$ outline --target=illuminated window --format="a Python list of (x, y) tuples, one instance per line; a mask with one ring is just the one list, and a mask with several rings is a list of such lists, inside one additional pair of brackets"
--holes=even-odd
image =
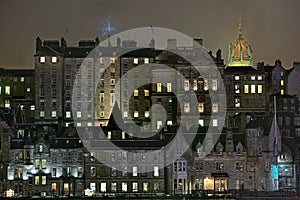
[(149, 58), (145, 58), (144, 60), (144, 64), (149, 64)]
[(126, 134), (123, 130), (122, 133), (122, 139), (126, 139)]
[(28, 87), (27, 89), (26, 87), (26, 91), (29, 92), (32, 90)]
[(213, 113), (217, 113), (218, 111), (218, 104), (214, 103), (213, 105), (212, 103), (212, 111)]
[(262, 85), (258, 85), (257, 91), (260, 95), (263, 91)]
[(158, 177), (159, 175), (159, 167), (158, 166), (154, 166), (154, 177)]
[(110, 63), (113, 64), (115, 63), (115, 58), (110, 58)]
[(138, 183), (137, 182), (133, 182), (132, 185), (132, 192), (138, 192)]
[(42, 159), (42, 169), (46, 169), (47, 167), (47, 163), (46, 159)]
[(199, 113), (203, 113), (204, 111), (204, 103), (203, 102), (199, 102), (198, 105), (198, 111)]
[(40, 161), (41, 160), (37, 159), (35, 161), (35, 167), (36, 169), (40, 169)]
[(46, 185), (46, 176), (42, 176), (42, 185)]
[(284, 90), (282, 88), (281, 93), (282, 96), (284, 94)]
[(212, 90), (215, 91), (218, 89), (218, 81), (216, 80), (212, 80)]
[(134, 64), (138, 64), (138, 58), (134, 58)]
[(145, 96), (149, 96), (149, 90), (144, 90), (144, 94)]
[(55, 56), (51, 58), (51, 62), (53, 63), (57, 63), (57, 56), (56, 58)]
[(184, 91), (189, 91), (189, 81), (188, 80), (184, 80)]
[(172, 92), (172, 84), (171, 83), (167, 83), (167, 92)]
[(240, 85), (239, 84), (236, 84), (234, 85), (235, 93), (240, 93)]
[(145, 182), (143, 184), (143, 192), (148, 192), (148, 184), (149, 183)]
[(255, 80), (256, 77), (255, 76), (251, 76), (251, 80)]
[(171, 126), (172, 125), (172, 121), (168, 120), (167, 122), (168, 123), (166, 124)]
[(235, 76), (235, 80), (240, 80), (240, 77), (239, 76)]
[(56, 113), (56, 111), (52, 111), (51, 115), (52, 115), (53, 118), (57, 117), (56, 116), (57, 111)]
[(133, 166), (132, 172), (132, 176), (137, 176), (138, 174), (138, 167), (137, 166)]
[(111, 139), (111, 131), (108, 131), (107, 135), (107, 139)]
[(234, 100), (234, 104), (236, 108), (240, 107), (240, 98), (238, 97), (237, 96)]
[(40, 117), (45, 117), (45, 112), (44, 111), (40, 111)]
[(203, 119), (199, 119), (199, 124), (200, 126), (204, 126), (204, 120)]
[(105, 182), (101, 182), (100, 185), (100, 191), (102, 192), (106, 192), (106, 183)]
[(204, 90), (207, 91), (209, 89), (208, 82), (207, 80), (204, 80)]
[(45, 57), (40, 57), (40, 63), (45, 63), (45, 59), (46, 61)]
[(39, 154), (40, 153), (42, 153), (44, 149), (43, 150), (43, 145), (41, 143), (38, 147)]
[(110, 93), (110, 105), (113, 106), (115, 102), (115, 93)]
[(281, 82), (281, 86), (284, 86), (284, 80), (281, 80), (280, 84)]
[(262, 76), (257, 76), (257, 80), (262, 80)]
[(256, 86), (255, 85), (251, 85), (251, 92), (252, 94), (256, 92)]
[(10, 106), (10, 101), (9, 100), (5, 100), (5, 108), (9, 108)]
[(123, 182), (122, 183), (122, 192), (127, 192), (127, 183)]
[(22, 82), (24, 82), (24, 77), (21, 77), (20, 80)]
[(104, 64), (105, 60), (105, 58), (104, 57), (100, 57), (99, 62), (100, 60), (100, 64)]
[(110, 67), (110, 73), (113, 74), (115, 73), (115, 68), (114, 67)]
[(138, 111), (134, 111), (134, 117), (137, 118), (138, 118), (139, 114)]
[(10, 95), (10, 86), (5, 86), (5, 95)]
[(249, 85), (244, 85), (244, 93), (247, 94), (249, 93)]
[(138, 90), (134, 90), (134, 96), (137, 97), (138, 95)]
[(157, 121), (157, 129), (161, 129), (162, 127), (162, 121)]
[(70, 118), (71, 116), (71, 112), (70, 111), (66, 111), (66, 118)]
[(149, 116), (149, 111), (145, 111), (145, 118), (148, 118)]
[(197, 80), (194, 80), (193, 83), (193, 87), (194, 91), (198, 90), (198, 87)]
[(128, 117), (128, 111), (124, 111), (123, 115), (125, 119), (126, 118)]
[(218, 120), (217, 119), (213, 119), (212, 123), (214, 127), (217, 127), (218, 125)]
[(184, 113), (189, 113), (190, 111), (190, 103), (188, 102), (184, 102)]
[(81, 111), (77, 111), (77, 115), (76, 113), (77, 118), (81, 118)]
[(52, 183), (51, 186), (52, 191), (56, 191), (57, 189), (57, 184), (56, 183)]
[(40, 177), (39, 176), (35, 176), (35, 185), (39, 185), (40, 183)]
[(161, 83), (157, 83), (157, 92), (161, 92), (162, 91), (162, 87)]

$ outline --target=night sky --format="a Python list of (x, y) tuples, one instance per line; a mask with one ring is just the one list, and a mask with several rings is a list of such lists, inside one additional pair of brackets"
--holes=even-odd
[(66, 37), (66, 28), (68, 33), (67, 38), (68, 43), (73, 44), (82, 39), (93, 39), (102, 34), (101, 26), (110, 16), (111, 22), (119, 32), (132, 28), (154, 26), (170, 28), (193, 37), (204, 38), (204, 48), (211, 50), (215, 53), (218, 48), (222, 49), (222, 56), (227, 59), (228, 42), (237, 38), (239, 18), (243, 18), (243, 35), (251, 45), (255, 55), (255, 62), (261, 61), (273, 65), (276, 59), (281, 59), (285, 68), (291, 68), (293, 61), (300, 61), (300, 0), (294, 0), (211, 0), (173, 0), (169, 1), (157, 0), (105, 0), (25, 0), (1, 0), (0, 7), (0, 66), (7, 68), (34, 68), (33, 55), (35, 51), (35, 39), (38, 35), (42, 39), (59, 39), (63, 36)]

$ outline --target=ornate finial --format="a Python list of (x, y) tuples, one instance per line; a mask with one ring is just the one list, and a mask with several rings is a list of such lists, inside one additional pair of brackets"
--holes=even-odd
[(242, 18), (239, 18), (239, 22), (238, 35), (239, 38), (242, 38)]
[(108, 16), (108, 18), (106, 22), (102, 23), (102, 36), (107, 35), (109, 36), (107, 37), (111, 36), (111, 35), (116, 29), (116, 28), (112, 26), (110, 19), (110, 16)]

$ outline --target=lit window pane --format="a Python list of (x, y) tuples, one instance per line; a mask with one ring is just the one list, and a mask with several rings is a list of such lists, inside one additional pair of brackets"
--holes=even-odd
[(258, 92), (259, 93), (261, 94), (263, 92), (262, 85), (258, 85), (258, 90), (257, 88)]
[(172, 92), (172, 84), (171, 83), (167, 83), (167, 92)]
[(52, 117), (55, 118), (56, 116), (56, 111), (52, 111)]
[(132, 176), (137, 176), (138, 172), (138, 167), (137, 166), (133, 166), (133, 169)]
[(148, 118), (149, 116), (149, 111), (145, 111), (145, 117)]
[(190, 81), (186, 80), (184, 82), (184, 91), (189, 91), (189, 82)]
[(281, 82), (281, 86), (284, 86), (284, 80), (281, 80), (280, 84)]
[(213, 113), (217, 113), (218, 111), (218, 104), (213, 104), (212, 107), (212, 111)]
[(218, 126), (218, 120), (217, 119), (213, 119), (213, 125), (214, 127)]
[(6, 95), (10, 95), (10, 86), (5, 86), (5, 93)]
[(218, 89), (218, 84), (217, 80), (212, 80), (212, 90), (215, 91)]
[(51, 60), (52, 63), (57, 63), (57, 57), (52, 57)]
[(240, 93), (240, 85), (239, 84), (235, 84), (234, 89), (235, 87), (235, 93), (238, 93), (236, 94)]
[(159, 175), (159, 167), (158, 166), (154, 166), (154, 177), (158, 177)]
[(199, 113), (203, 113), (204, 111), (204, 104), (205, 103), (202, 102), (198, 103), (198, 111)]
[(45, 63), (45, 57), (40, 57), (40, 63)]
[(239, 76), (235, 76), (235, 80), (240, 80), (240, 77)]
[(139, 116), (138, 111), (134, 111), (134, 117), (137, 118)]
[(123, 181), (122, 186), (122, 192), (127, 192), (127, 183), (124, 183)]
[(257, 79), (258, 80), (262, 80), (262, 76), (258, 76)]
[(72, 112), (68, 111), (66, 113), (66, 118), (70, 118), (71, 117), (71, 113)]
[(204, 126), (204, 120), (203, 119), (199, 119), (199, 124), (200, 126)]
[(101, 182), (103, 183), (100, 184), (100, 191), (102, 192), (106, 192), (106, 183)]
[(198, 89), (198, 87), (197, 80), (194, 80), (193, 85), (194, 92), (195, 91), (199, 90)]
[(145, 96), (149, 96), (149, 90), (144, 90), (144, 94)]
[(251, 85), (251, 93), (255, 93), (256, 92), (255, 89), (255, 85)]
[(244, 93), (247, 94), (249, 93), (249, 85), (244, 85)]
[(145, 58), (144, 61), (145, 64), (149, 64), (149, 58)]
[(161, 92), (162, 91), (162, 87), (161, 83), (157, 83), (157, 92)]
[(138, 64), (138, 58), (134, 58), (134, 64)]
[(138, 95), (138, 90), (134, 90), (134, 96), (137, 97)]
[(251, 76), (251, 80), (255, 80), (255, 76)]

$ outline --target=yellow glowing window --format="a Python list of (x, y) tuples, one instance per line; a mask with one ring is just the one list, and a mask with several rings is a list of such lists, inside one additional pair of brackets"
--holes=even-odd
[(167, 92), (172, 92), (172, 84), (171, 83), (167, 83)]
[(257, 92), (261, 94), (263, 91), (262, 85), (258, 85)]
[(46, 169), (47, 165), (46, 163), (47, 163), (46, 159), (43, 159), (42, 162), (42, 169)]
[(39, 176), (35, 176), (35, 185), (39, 185), (40, 180), (39, 182)]
[(138, 111), (134, 111), (134, 117), (137, 118), (139, 116)]
[(284, 94), (284, 90), (282, 88), (281, 93), (282, 96)]
[(115, 58), (110, 58), (110, 63), (113, 64), (115, 63)]
[(244, 93), (247, 94), (249, 93), (249, 85), (244, 85)]
[(6, 95), (10, 95), (10, 86), (5, 86), (5, 93)]
[(148, 118), (149, 116), (149, 111), (145, 111), (145, 115), (144, 113), (145, 118)]
[(138, 95), (138, 90), (134, 90), (134, 96), (137, 97)]
[(262, 80), (262, 76), (258, 76), (257, 79), (258, 80)]
[(38, 169), (40, 168), (40, 161), (41, 160), (37, 159), (35, 161), (35, 168)]
[(281, 80), (281, 86), (284, 86), (284, 80)]
[(251, 76), (251, 80), (255, 80), (255, 76)]
[(111, 132), (110, 130), (107, 134), (107, 139), (111, 139)]
[(122, 133), (122, 139), (126, 139), (126, 134), (123, 130)]
[(115, 68), (113, 67), (111, 67), (110, 70), (111, 73), (115, 73)]
[(23, 167), (19, 168), (18, 178), (22, 178), (23, 172), (23, 168), (21, 168)]
[(162, 91), (162, 87), (161, 83), (157, 83), (157, 92), (161, 92)]
[(203, 113), (204, 111), (204, 104), (205, 103), (202, 102), (198, 103), (198, 111), (199, 113)]
[(149, 90), (144, 90), (144, 94), (145, 96), (149, 96)]
[(46, 185), (46, 176), (42, 176), (42, 185)]
[(193, 83), (193, 87), (194, 91), (198, 90), (197, 80), (194, 80)]
[(251, 85), (251, 93), (255, 93), (256, 90), (254, 89), (256, 88), (255, 85)]

